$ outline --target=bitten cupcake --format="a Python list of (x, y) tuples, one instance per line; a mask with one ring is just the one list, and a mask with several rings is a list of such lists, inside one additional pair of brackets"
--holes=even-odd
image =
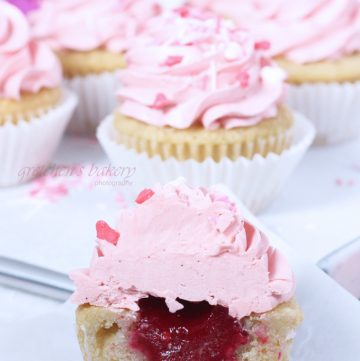
[[(215, 181), (229, 183), (249, 205), (254, 202), (247, 199), (246, 193), (257, 194), (260, 199), (264, 192), (259, 190), (263, 186), (252, 178), (260, 176), (269, 179), (271, 173), (282, 183), (284, 172), (277, 170), (283, 156), (298, 140), (298, 122), (290, 110), (283, 105), (285, 72), (264, 56), (263, 43), (254, 42), (250, 35), (218, 17), (187, 7), (167, 13), (150, 21), (145, 31), (134, 42), (133, 47), (128, 50), (127, 57), (128, 68), (120, 73), (121, 88), (117, 94), (121, 105), (99, 130), (99, 139), (114, 162), (121, 164), (128, 162), (137, 163), (139, 171), (146, 172), (146, 178), (153, 176), (153, 180), (168, 181), (182, 175), (197, 184), (210, 184)], [(112, 128), (111, 140), (119, 146), (114, 148), (105, 133), (108, 122)], [(275, 157), (276, 164), (268, 162)], [(252, 205), (257, 208), (264, 204)], [(256, 203), (264, 201), (256, 199)]]
[(0, 185), (5, 186), (20, 183), (30, 179), (42, 168), (47, 165), (57, 147), (76, 104), (76, 96), (61, 88), (62, 77), (60, 64), (57, 58), (47, 46), (31, 39), (29, 27), (26, 19), (19, 9), (5, 2), (0, 2)]
[(317, 131), (317, 143), (329, 143), (338, 142), (358, 136), (360, 132), (360, 59), (360, 2), (356, 0), (319, 0), (304, 2), (296, 2), (285, 0), (279, 1), (275, 4), (271, 2), (250, 0), (240, 1), (234, 6), (233, 0), (210, 1), (194, 0), (193, 2), (210, 8), (222, 15), (234, 19), (242, 26), (251, 30), (257, 40), (269, 40), (271, 44), (269, 51), (288, 74), (288, 80), (291, 84), (289, 98), (290, 105), (307, 115), (314, 123)]
[(294, 298), (295, 282), (290, 266), (279, 251), (271, 247), (265, 235), (245, 220), (234, 204), (223, 194), (203, 188), (191, 188), (184, 184), (178, 185), (169, 184), (142, 191), (136, 199), (137, 206), (124, 210), (117, 228), (113, 229), (102, 220), (96, 224), (98, 242), (90, 267), (70, 274), (77, 288), (71, 300), (77, 304), (77, 333), (84, 360), (104, 361), (289, 361), (291, 344), (297, 327), (302, 319), (302, 313)]
[(115, 72), (125, 66), (124, 54), (130, 45), (135, 34), (141, 30), (146, 20), (159, 13), (160, 7), (153, 1), (136, 0), (132, 1), (104, 0), (61, 0), (57, 1), (49, 0), (44, 0), (40, 8), (29, 15), (33, 33), (36, 38), (46, 42), (57, 52), (62, 64), (67, 86), (75, 90), (79, 96), (79, 105), (69, 126), (69, 132), (80, 135), (89, 135), (94, 134), (98, 122), (113, 109), (116, 103), (114, 94), (116, 86)]

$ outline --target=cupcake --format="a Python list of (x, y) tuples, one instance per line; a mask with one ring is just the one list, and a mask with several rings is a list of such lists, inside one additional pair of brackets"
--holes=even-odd
[(19, 9), (5, 2), (0, 2), (0, 61), (1, 65), (0, 78), (0, 186), (6, 186), (20, 183), (31, 179), (39, 169), (46, 167), (57, 147), (76, 104), (76, 96), (61, 88), (62, 77), (60, 64), (57, 58), (47, 46), (31, 39), (29, 27), (26, 19)]
[(288, 80), (291, 85), (289, 93), (289, 104), (294, 108), (302, 112), (312, 120), (317, 130), (317, 143), (322, 144), (340, 142), (358, 136), (360, 132), (360, 109), (358, 105), (360, 101), (360, 5), (358, 0), (320, 0), (295, 3), (285, 0), (277, 1), (275, 5), (270, 2), (250, 0), (240, 1), (235, 8), (231, 0), (206, 2), (201, 0), (194, 0), (195, 3), (211, 8), (221, 15), (232, 18), (252, 32), (258, 41), (268, 39), (271, 45), (269, 52), (288, 73)]
[(78, 135), (89, 135), (94, 134), (96, 127), (101, 119), (109, 113), (115, 106), (115, 75), (117, 71), (125, 66), (124, 54), (130, 45), (135, 34), (141, 30), (145, 21), (159, 12), (160, 8), (154, 1), (137, 0), (131, 1), (103, 0), (57, 0), (44, 0), (39, 9), (30, 13), (29, 18), (32, 25), (32, 30), (35, 37), (47, 43), (57, 52), (62, 64), (67, 86), (76, 91), (79, 96), (79, 105), (69, 126), (69, 132)]
[(266, 237), (243, 218), (241, 214), (225, 195), (203, 188), (191, 188), (184, 184), (169, 184), (142, 191), (137, 198), (135, 207), (125, 209), (115, 230), (102, 220), (96, 224), (98, 244), (89, 268), (73, 272), (71, 276), (76, 288), (71, 300), (77, 304), (77, 333), (84, 360), (103, 361), (131, 360), (136, 361), (283, 361), (288, 360), (294, 332), (302, 319), (302, 313), (294, 298), (294, 278), (289, 265), (279, 251), (271, 247)]
[[(303, 141), (303, 123), (283, 104), (285, 72), (264, 56), (263, 44), (255, 42), (248, 33), (217, 17), (189, 7), (184, 7), (164, 14), (150, 21), (144, 32), (135, 40), (126, 57), (128, 68), (120, 72), (121, 87), (118, 93), (120, 105), (113, 115), (106, 119), (98, 134), (100, 141), (112, 160), (118, 164), (135, 163), (140, 171), (146, 172), (147, 181), (153, 175), (155, 181), (165, 182), (180, 176), (186, 176), (192, 183), (209, 185), (214, 182), (227, 182), (231, 179), (236, 179), (236, 184), (228, 184), (233, 189), (238, 190), (242, 199), (247, 202), (246, 193), (263, 194), (254, 176), (271, 177), (271, 172), (281, 184), (284, 173), (279, 174), (276, 169), (280, 165), (277, 161), (270, 165), (269, 158), (279, 160), (298, 140), (299, 122)], [(263, 206), (264, 199), (256, 200), (246, 204), (257, 208)]]

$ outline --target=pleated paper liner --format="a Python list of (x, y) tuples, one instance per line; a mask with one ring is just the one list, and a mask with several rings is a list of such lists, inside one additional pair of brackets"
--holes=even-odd
[(317, 84), (321, 83), (325, 84), (333, 83), (342, 84), (348, 82), (352, 83), (360, 79), (360, 52), (353, 54), (341, 57), (339, 59), (329, 60), (325, 60), (307, 63), (296, 63), (288, 59), (281, 58), (276, 58), (277, 63), (288, 73), (288, 82), (292, 84), (301, 84), (310, 83)]
[(64, 82), (66, 87), (74, 91), (78, 96), (79, 100), (78, 105), (66, 131), (70, 134), (84, 136), (90, 136), (95, 135), (96, 129), (102, 119), (112, 111), (116, 107), (117, 103), (116, 96), (115, 96), (119, 83), (116, 76), (116, 72), (108, 72), (104, 73), (84, 76), (79, 76), (67, 79)]
[(279, 154), (290, 146), (291, 142), (293, 119), (292, 115), (286, 107), (280, 107), (278, 117), (268, 119), (254, 126), (241, 128), (208, 130), (200, 126), (195, 126), (185, 129), (176, 129), (169, 127), (156, 127), (124, 116), (116, 111), (114, 123), (117, 143), (125, 145), (128, 149), (133, 149), (140, 153), (145, 152), (151, 157), (158, 155), (164, 160), (173, 157), (180, 161), (191, 159), (201, 162), (210, 157), (218, 162), (225, 157), (234, 160), (241, 156), (251, 159), (257, 154), (265, 156), (271, 152)]
[(75, 50), (58, 51), (57, 53), (62, 65), (64, 76), (69, 79), (74, 77), (101, 74), (114, 72), (125, 67), (126, 63), (124, 54), (111, 52), (104, 49), (100, 48), (88, 51), (73, 51)]
[(12, 100), (0, 99), (0, 126), (10, 122), (15, 124), (21, 120), (29, 120), (35, 117), (38, 117), (44, 114), (58, 103), (61, 97), (61, 91), (60, 87), (55, 89), (43, 89), (35, 94), (27, 93), (22, 95), (20, 100)]
[(360, 135), (360, 81), (352, 83), (307, 83), (300, 85), (291, 85), (289, 90), (288, 99), (289, 106), (297, 110), (307, 116), (314, 125), (317, 133), (315, 143), (319, 145), (338, 143), (353, 139)]
[(73, 112), (77, 102), (77, 97), (73, 92), (63, 89), (61, 98), (56, 106), (46, 111), (44, 109), (41, 115), (25, 120), (19, 119), (15, 125), (12, 121), (0, 126), (0, 186), (6, 186), (15, 185), (26, 182), (37, 176), (40, 169), (44, 169), (49, 163), (55, 151), (59, 144), (63, 134)]
[(116, 76), (118, 70), (125, 67), (125, 59), (123, 54), (117, 54), (101, 49), (84, 52), (69, 51), (57, 53), (60, 59), (64, 70), (66, 87), (75, 91), (79, 98), (79, 104), (68, 126), (68, 133), (83, 136), (94, 136), (98, 125), (102, 119), (114, 109), (117, 103), (115, 94), (119, 85), (119, 81)]
[(134, 195), (143, 188), (156, 183), (165, 183), (184, 176), (190, 184), (197, 186), (209, 186), (220, 183), (226, 184), (253, 212), (257, 212), (265, 208), (277, 195), (313, 141), (315, 133), (314, 128), (310, 122), (302, 115), (294, 113), (294, 123), (291, 134), (292, 138), (290, 147), (279, 154), (271, 153), (264, 157), (258, 154), (251, 159), (241, 156), (234, 160), (224, 157), (218, 162), (211, 158), (207, 158), (201, 162), (190, 159), (182, 161), (173, 157), (163, 160), (158, 156), (150, 157), (144, 152), (139, 153), (116, 142), (116, 133), (114, 127), (114, 115), (108, 116), (100, 125), (97, 132), (97, 136), (103, 148), (114, 166), (126, 166), (137, 167), (131, 190)]

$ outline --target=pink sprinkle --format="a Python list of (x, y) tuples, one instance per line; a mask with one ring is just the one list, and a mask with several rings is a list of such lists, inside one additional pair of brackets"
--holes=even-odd
[(279, 361), (282, 357), (282, 352), (279, 352), (278, 355), (278, 359)]
[(119, 232), (118, 232), (110, 227), (105, 221), (99, 220), (96, 224), (96, 226), (97, 238), (100, 239), (104, 240), (114, 245), (116, 245), (118, 241), (120, 236)]
[(337, 179), (336, 180), (336, 185), (338, 186), (342, 186), (343, 184), (343, 180), (339, 178)]
[(240, 84), (242, 88), (245, 88), (249, 86), (250, 76), (248, 72), (243, 72), (239, 74), (239, 78)]
[(98, 257), (103, 257), (104, 255), (102, 251), (98, 246), (97, 249), (96, 247)]
[(260, 66), (263, 67), (269, 66), (271, 63), (270, 59), (269, 59), (262, 57), (260, 60)]
[(161, 5), (156, 3), (157, 4), (155, 4), (152, 6), (154, 15), (156, 15), (156, 16), (161, 14), (162, 10), (163, 10)]
[(255, 45), (255, 49), (258, 50), (269, 50), (271, 46), (270, 42), (268, 41), (259, 41), (261, 42), (256, 42)]
[(65, 184), (58, 184), (54, 182), (54, 178), (50, 176), (45, 176), (40, 178), (34, 182), (34, 187), (28, 192), (31, 197), (37, 198), (37, 197), (45, 199), (51, 202), (57, 201), (59, 199), (68, 195), (69, 193), (69, 187)]
[(162, 109), (166, 107), (171, 105), (172, 104), (171, 101), (168, 100), (164, 94), (160, 93), (158, 94), (157, 94), (156, 98), (152, 107), (156, 109)]
[(174, 11), (182, 17), (185, 18), (189, 16), (190, 12), (188, 7), (184, 6), (178, 8)]
[(337, 178), (335, 181), (336, 185), (340, 187), (343, 186), (353, 187), (355, 184), (355, 183), (354, 179), (350, 179), (344, 180), (346, 179)]
[(168, 66), (170, 67), (178, 64), (182, 62), (183, 58), (183, 56), (169, 56), (163, 64), (163, 65)]
[(58, 197), (64, 196), (68, 195), (69, 191), (65, 185), (61, 184), (60, 184), (52, 189), (52, 194)]
[(39, 194), (40, 190), (41, 189), (36, 188), (38, 189), (33, 189), (29, 191), (29, 195), (33, 197), (35, 197)]
[(144, 189), (144, 190), (140, 192), (135, 201), (136, 203), (141, 204), (148, 200), (154, 195), (154, 191), (150, 189)]

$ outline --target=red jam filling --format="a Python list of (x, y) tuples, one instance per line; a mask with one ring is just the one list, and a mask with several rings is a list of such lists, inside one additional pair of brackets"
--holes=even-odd
[(140, 312), (131, 334), (130, 347), (146, 356), (148, 361), (236, 361), (235, 352), (238, 347), (249, 343), (249, 334), (243, 330), (241, 323), (228, 314), (228, 309), (221, 306), (212, 306), (205, 302), (195, 303), (184, 301), (179, 301), (184, 305), (183, 309), (174, 313), (170, 313), (163, 298), (150, 297), (139, 301)]

